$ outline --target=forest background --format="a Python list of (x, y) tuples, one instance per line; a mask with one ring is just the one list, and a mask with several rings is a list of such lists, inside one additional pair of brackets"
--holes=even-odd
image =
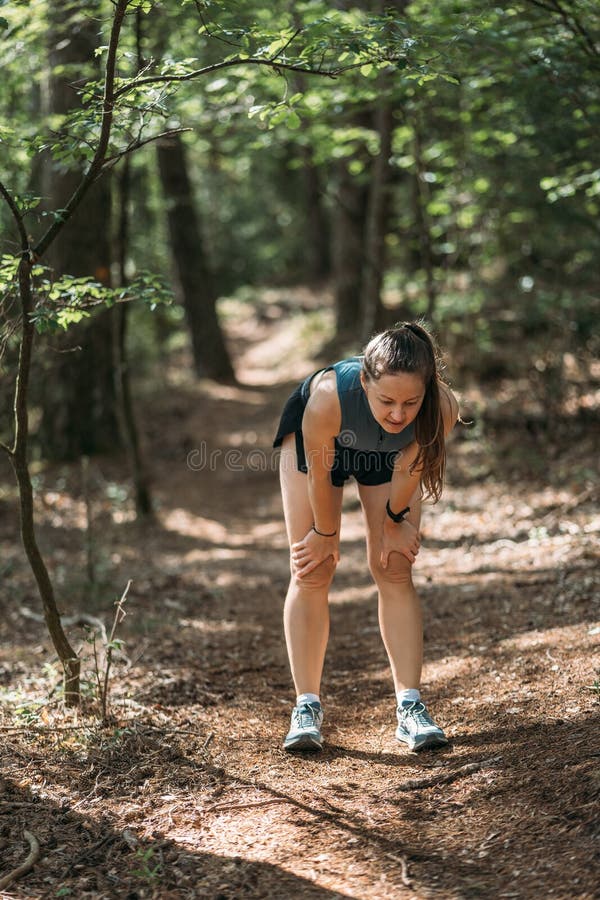
[[(519, 0), (513, 3), (453, 2), (202, 2), (1, 0), (0, 171), (0, 538), (0, 606), (5, 612), (0, 672), (7, 727), (52, 728), (72, 705), (99, 724), (73, 739), (88, 751), (91, 737), (105, 753), (106, 729), (123, 727), (107, 696), (111, 665), (118, 667), (123, 645), (103, 622), (130, 580), (153, 598), (127, 640), (159, 641), (163, 602), (184, 603), (173, 584), (156, 587), (147, 569), (172, 526), (193, 543), (207, 541), (207, 584), (218, 593), (230, 566), (250, 583), (248, 555), (234, 564), (236, 516), (263, 523), (243, 539), (250, 545), (279, 531), (275, 472), (213, 472), (190, 483), (198, 452), (232, 450), (269, 459), (269, 437), (285, 394), (310, 368), (359, 351), (370, 334), (397, 321), (425, 316), (445, 348), (448, 377), (463, 400), (464, 429), (453, 483), (481, 490), (480, 502), (510, 524), (519, 489), (550, 491), (522, 534), (537, 546), (567, 532), (589, 542), (597, 504), (599, 250), (600, 12), (593, 0)], [(151, 893), (167, 867), (149, 868), (139, 836), (125, 845)], [(213, 788), (215, 777), (206, 746), (202, 746), (203, 772)], [(171, 551), (179, 578), (189, 562), (180, 547)], [(182, 704), (178, 679), (172, 695), (164, 688), (164, 706)], [(199, 527), (181, 513), (191, 493)], [(559, 521), (574, 510), (586, 519), (574, 525)], [(118, 690), (130, 697), (125, 666)]]

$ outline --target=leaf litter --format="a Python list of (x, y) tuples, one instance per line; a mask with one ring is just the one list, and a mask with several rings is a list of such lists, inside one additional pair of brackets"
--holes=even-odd
[[(395, 742), (393, 688), (377, 625), (376, 593), (368, 576), (359, 505), (353, 485), (346, 487), (340, 564), (331, 593), (332, 629), (323, 682), (326, 748), (321, 755), (287, 754), (280, 748), (293, 698), (280, 621), (289, 565), (270, 441), (280, 407), (296, 380), (322, 363), (317, 354), (331, 327), (325, 312), (318, 331), (318, 299), (305, 294), (296, 301), (315, 310), (308, 333), (300, 315), (260, 315), (244, 307), (227, 320), (244, 385), (208, 385), (185, 376), (187, 360), (176, 357), (159, 387), (141, 396), (140, 409), (158, 509), (154, 524), (134, 522), (123, 459), (92, 459), (96, 582), (86, 583), (85, 509), (78, 466), (44, 466), (37, 475), (39, 535), (65, 616), (85, 612), (111, 625), (115, 602), (131, 578), (127, 619), (119, 626), (124, 652), (113, 656), (107, 721), (103, 726), (89, 642), (83, 627), (72, 626), (88, 672), (81, 711), (64, 711), (60, 699), (60, 673), (42, 624), (20, 610), (37, 610), (37, 596), (18, 541), (15, 497), (7, 471), (0, 499), (2, 578), (0, 642), (0, 879), (23, 863), (31, 849), (25, 831), (40, 844), (40, 859), (10, 887), (10, 897), (309, 898), (591, 898), (596, 896), (600, 789), (598, 735), (600, 683), (598, 531), (600, 524), (597, 483), (590, 474), (595, 438), (589, 414), (553, 431), (544, 478), (528, 462), (540, 448), (526, 432), (505, 434), (500, 413), (482, 427), (458, 428), (449, 451), (448, 485), (441, 503), (424, 514), (423, 547), (414, 573), (425, 611), (424, 695), (452, 742), (441, 751), (414, 755)], [(477, 390), (464, 387), (465, 420), (483, 416)], [(190, 467), (190, 453), (202, 443), (205, 453), (217, 452), (210, 467)], [(228, 448), (257, 463), (240, 467), (225, 463)], [(272, 292), (263, 300), (276, 310), (279, 296)]]

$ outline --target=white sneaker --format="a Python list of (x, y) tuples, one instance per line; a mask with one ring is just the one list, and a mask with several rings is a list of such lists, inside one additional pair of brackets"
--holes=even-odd
[(283, 743), (284, 749), (292, 751), (299, 750), (322, 750), (321, 726), (323, 721), (323, 713), (320, 703), (315, 701), (304, 703), (294, 708), (291, 715), (291, 724), (290, 729)]
[(425, 706), (421, 701), (405, 701), (397, 710), (398, 725), (395, 736), (398, 740), (407, 744), (409, 749), (417, 751), (423, 749), (439, 747), (449, 743), (442, 729), (434, 723)]

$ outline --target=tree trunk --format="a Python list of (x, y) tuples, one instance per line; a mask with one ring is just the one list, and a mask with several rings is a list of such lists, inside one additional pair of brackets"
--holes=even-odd
[(160, 177), (166, 203), (171, 252), (175, 271), (177, 288), (185, 313), (190, 333), (195, 371), (198, 376), (211, 378), (221, 381), (230, 381), (235, 379), (233, 368), (217, 316), (215, 283), (204, 249), (202, 234), (188, 171), (184, 145), (179, 135), (157, 143), (157, 154)]
[(51, 347), (56, 352), (45, 359), (43, 382), (37, 387), (41, 395), (42, 415), (38, 432), (38, 438), (45, 457), (54, 460), (73, 460), (81, 456), (113, 451), (121, 445), (117, 414), (112, 353), (112, 324), (113, 310), (105, 310), (93, 316), (93, 320), (85, 325), (70, 327), (68, 335), (52, 342)]
[(327, 278), (331, 269), (329, 224), (323, 203), (323, 190), (320, 171), (313, 161), (310, 146), (302, 146), (302, 154), (304, 159), (303, 176), (305, 191), (304, 199), (306, 214), (306, 238), (304, 244), (306, 251), (306, 277), (308, 281), (317, 284)]
[[(48, 341), (55, 353), (46, 354), (46, 369), (40, 384), (42, 416), (38, 435), (45, 455), (54, 459), (73, 459), (84, 453), (89, 455), (110, 450), (120, 445), (113, 368), (111, 334), (112, 311), (105, 311), (69, 329), (69, 334)], [(78, 209), (50, 247), (45, 259), (57, 275), (90, 276), (104, 284), (110, 283), (110, 223), (111, 201), (109, 180), (103, 177), (91, 187), (86, 198), (86, 204)], [(82, 77), (95, 77), (97, 72), (89, 67), (97, 45), (96, 4), (91, 4), (86, 20), (68, 19), (71, 6), (54, 0), (48, 5), (50, 74), (47, 85), (46, 108), (49, 113), (62, 115), (79, 102), (71, 84), (76, 78), (80, 84)], [(45, 195), (51, 208), (60, 209), (72, 194), (81, 177), (79, 172), (66, 170), (47, 157), (44, 170)]]
[[(385, 311), (381, 296), (385, 270), (385, 241), (388, 228), (390, 201), (391, 173), (390, 160), (392, 150), (393, 114), (391, 101), (383, 99), (379, 102), (375, 111), (375, 127), (379, 137), (379, 152), (373, 163), (372, 168), (367, 210), (365, 234), (365, 261), (362, 286), (363, 340), (367, 341), (372, 334), (385, 328)], [(382, 84), (382, 96), (386, 97), (386, 84)]]
[[(302, 117), (300, 128), (306, 139), (294, 144), (294, 152), (299, 152), (303, 161), (302, 174), (304, 189), (303, 199), (305, 212), (304, 265), (305, 278), (309, 283), (318, 284), (330, 276), (331, 267), (330, 225), (323, 201), (324, 194), (321, 171), (314, 161), (310, 135), (310, 124)], [(292, 79), (294, 92), (304, 93), (307, 89), (306, 78), (297, 72)], [(302, 18), (297, 12), (293, 14), (295, 27), (302, 28)]]
[(420, 254), (420, 263), (425, 274), (427, 299), (428, 301), (426, 315), (430, 320), (434, 317), (437, 298), (433, 260), (433, 253), (429, 219), (427, 211), (427, 204), (429, 200), (429, 191), (424, 177), (425, 165), (423, 158), (421, 128), (419, 115), (417, 111), (413, 119), (414, 139), (413, 143), (415, 164), (415, 173), (413, 197), (415, 222), (417, 230)]
[(332, 249), (334, 292), (336, 319), (336, 332), (339, 337), (358, 332), (362, 319), (362, 308), (361, 287), (364, 265), (364, 239), (368, 189), (363, 180), (349, 173), (347, 162), (343, 160), (338, 167), (338, 181), (333, 222), (333, 234)]
[(33, 493), (27, 458), (29, 422), (28, 409), (28, 392), (34, 334), (34, 328), (29, 318), (33, 303), (31, 291), (31, 262), (22, 259), (19, 270), (19, 280), (22, 311), (22, 329), (15, 397), (15, 434), (14, 449), (9, 455), (19, 487), (21, 534), (24, 547), (39, 590), (47, 628), (64, 670), (64, 697), (67, 707), (79, 704), (80, 678), (80, 661), (64, 633), (56, 603), (52, 584), (35, 536)]
[[(113, 336), (114, 366), (116, 390), (119, 401), (119, 417), (123, 440), (127, 450), (131, 472), (135, 490), (135, 502), (137, 516), (146, 518), (152, 515), (152, 503), (147, 472), (142, 453), (131, 389), (127, 352), (127, 333), (129, 308), (127, 304), (120, 304), (115, 309), (113, 319), (114, 332)], [(130, 158), (126, 157), (123, 161), (119, 181), (119, 217), (116, 240), (116, 254), (118, 265), (120, 286), (125, 286), (127, 282), (125, 269), (129, 234), (129, 218), (128, 211), (130, 196)]]

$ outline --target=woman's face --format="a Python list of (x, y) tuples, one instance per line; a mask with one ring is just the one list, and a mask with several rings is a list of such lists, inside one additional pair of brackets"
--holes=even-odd
[(386, 431), (393, 434), (399, 433), (415, 419), (421, 407), (425, 394), (425, 383), (419, 374), (402, 372), (394, 374), (383, 375), (377, 380), (370, 379), (361, 371), (360, 379), (372, 413), (379, 425)]

